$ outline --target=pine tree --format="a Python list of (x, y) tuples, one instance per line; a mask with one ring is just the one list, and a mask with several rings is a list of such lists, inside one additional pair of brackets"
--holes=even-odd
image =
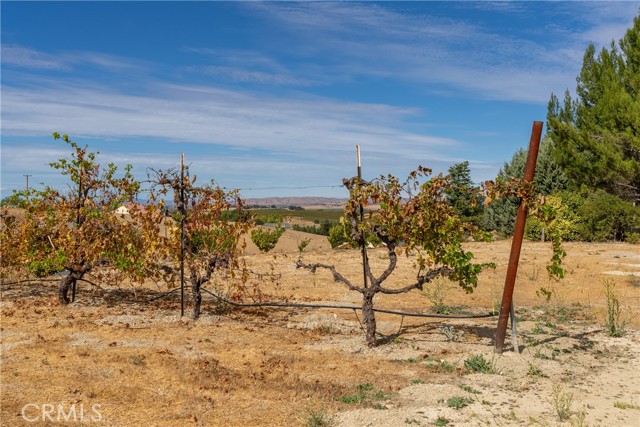
[[(546, 135), (540, 145), (534, 178), (537, 191), (544, 195), (548, 195), (567, 188), (569, 181), (559, 165), (552, 156), (555, 143)], [(483, 221), (483, 228), (487, 230), (494, 230), (504, 235), (512, 235), (519, 202), (511, 198), (504, 198), (494, 202), (484, 210)], [(523, 178), (527, 155), (527, 151), (521, 148), (515, 152), (510, 162), (505, 164), (498, 174), (497, 178), (505, 181), (514, 178)]]
[(640, 15), (634, 19), (634, 25), (620, 41), (619, 48), (613, 41), (609, 48), (603, 48), (598, 55), (593, 44), (589, 45), (584, 55), (582, 69), (577, 79), (576, 100), (566, 91), (562, 104), (556, 95), (552, 94), (548, 107), (548, 127), (555, 144), (554, 156), (567, 174), (578, 186), (584, 184), (595, 189), (602, 189), (629, 201), (640, 201)]
[(479, 186), (475, 186), (471, 178), (469, 164), (468, 160), (454, 165), (449, 168), (448, 173), (451, 178), (452, 186), (445, 192), (450, 205), (452, 205), (455, 210), (464, 222), (470, 222), (477, 225), (480, 221), (481, 215), (483, 210), (482, 197)]

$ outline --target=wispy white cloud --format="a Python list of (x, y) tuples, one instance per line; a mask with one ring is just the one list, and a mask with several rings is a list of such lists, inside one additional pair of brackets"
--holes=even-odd
[(385, 147), (390, 140), (402, 145), (420, 144), (429, 147), (456, 143), (453, 140), (410, 133), (401, 129), (404, 120), (418, 114), (417, 110), (386, 105), (336, 101), (317, 97), (295, 98), (281, 98), (204, 86), (191, 86), (159, 82), (148, 88), (150, 94), (145, 96), (126, 94), (92, 84), (61, 83), (59, 79), (54, 82), (41, 81), (37, 87), (3, 87), (3, 135), (33, 135), (47, 133), (52, 129), (65, 129), (75, 134), (98, 137), (141, 137), (162, 138), (171, 140), (302, 153), (315, 143), (322, 141), (325, 149), (340, 149), (345, 144), (366, 143), (373, 146)]
[(70, 69), (69, 65), (64, 63), (60, 58), (55, 55), (42, 52), (19, 46), (14, 46), (2, 45), (1, 49), (2, 57), (2, 63), (24, 68), (52, 70), (66, 70)]
[(274, 85), (307, 86), (311, 84), (309, 80), (297, 78), (290, 73), (278, 73), (258, 71), (253, 71), (245, 68), (221, 66), (201, 66), (203, 67), (191, 68), (194, 71), (207, 75), (223, 77), (235, 82), (246, 83), (252, 83)]
[[(449, 149), (462, 146), (457, 140), (405, 130), (407, 122), (423, 113), (418, 110), (387, 105), (341, 101), (312, 96), (269, 96), (257, 93), (206, 86), (186, 85), (156, 81), (144, 88), (147, 95), (132, 95), (90, 82), (41, 78), (19, 87), (3, 86), (2, 138), (49, 135), (52, 131), (64, 131), (84, 143), (93, 138), (129, 141), (135, 146), (119, 154), (111, 152), (105, 160), (120, 164), (132, 162), (140, 172), (147, 166), (164, 168), (175, 165), (175, 155), (166, 151), (179, 151), (165, 148), (157, 153), (147, 141), (171, 141), (175, 144), (208, 144), (212, 149), (198, 149), (200, 153), (192, 159), (195, 170), (205, 170), (205, 179), (216, 178), (231, 186), (255, 186), (256, 182), (282, 179), (300, 182), (339, 184), (342, 177), (350, 174), (354, 147), (357, 143), (362, 146), (371, 171), (387, 172), (396, 170), (402, 175), (424, 161), (450, 163), (456, 158), (446, 154)], [(54, 153), (39, 149), (40, 144), (34, 144), (29, 153), (9, 147), (3, 153), (3, 165), (12, 165), (9, 169), (3, 168), (3, 176), (12, 171), (43, 169), (43, 158), (50, 162)], [(389, 165), (390, 156), (395, 160)]]
[(599, 47), (608, 46), (613, 41), (618, 42), (633, 24), (633, 19), (640, 11), (640, 2), (634, 1), (618, 1), (614, 2), (577, 2), (576, 7), (579, 11), (581, 18), (585, 20), (588, 24), (588, 28), (584, 31), (574, 33), (575, 39), (583, 43), (594, 43)]
[[(551, 92), (561, 91), (575, 79), (586, 44), (591, 41), (607, 44), (613, 39), (619, 38), (630, 25), (639, 3), (583, 3), (569, 2), (560, 6), (582, 23), (581, 29), (566, 28), (560, 24), (556, 27), (557, 37), (535, 37), (506, 35), (486, 24), (458, 19), (437, 17), (426, 12), (420, 14), (404, 13), (402, 8), (359, 3), (320, 3), (252, 3), (248, 5), (303, 39), (304, 43), (289, 48), (303, 59), (308, 56), (336, 57), (340, 60), (330, 61), (320, 70), (300, 67), (302, 73), (320, 72), (324, 76), (350, 76), (351, 80), (363, 76), (403, 79), (417, 83), (433, 83), (445, 85), (454, 91), (463, 91), (465, 96), (473, 95), (486, 99), (546, 103)], [(508, 19), (510, 14), (521, 14), (531, 12), (530, 6), (513, 2), (501, 3), (472, 3), (463, 3), (465, 8), (490, 8)]]
[(9, 45), (3, 44), (1, 48), (3, 67), (8, 66), (29, 69), (57, 71), (69, 71), (78, 66), (92, 66), (112, 71), (118, 71), (138, 69), (141, 70), (145, 68), (144, 63), (139, 60), (125, 59), (117, 56), (96, 52), (70, 52), (48, 53), (21, 46)]
[(219, 49), (188, 47), (183, 51), (194, 53), (204, 57), (208, 65), (192, 66), (186, 67), (186, 71), (219, 77), (241, 83), (251, 83), (269, 85), (306, 86), (318, 83), (303, 77), (297, 76), (290, 70), (274, 59), (258, 52), (240, 49)]

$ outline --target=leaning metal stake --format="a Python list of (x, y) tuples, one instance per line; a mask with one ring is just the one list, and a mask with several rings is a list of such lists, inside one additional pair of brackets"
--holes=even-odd
[[(506, 276), (502, 302), (497, 327), (494, 352), (502, 355), (508, 320), (513, 300), (513, 295), (518, 266), (525, 228), (527, 212), (527, 208), (525, 204), (521, 202), (517, 214), (508, 267)], [(541, 136), (544, 122), (534, 121), (533, 124), (527, 158), (523, 180), (529, 182), (533, 181)]]

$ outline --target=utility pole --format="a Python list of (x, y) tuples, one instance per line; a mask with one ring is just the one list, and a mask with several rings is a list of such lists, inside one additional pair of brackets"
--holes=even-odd
[(30, 174), (24, 174), (22, 175), (26, 177), (26, 190), (28, 194), (29, 191), (29, 177), (34, 175)]

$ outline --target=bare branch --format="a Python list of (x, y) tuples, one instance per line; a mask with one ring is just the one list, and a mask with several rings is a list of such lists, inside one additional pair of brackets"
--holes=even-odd
[(387, 237), (386, 233), (382, 233), (381, 227), (376, 227), (374, 231), (380, 240), (386, 245), (388, 252), (389, 264), (385, 270), (380, 277), (376, 280), (372, 282), (378, 287), (390, 276), (395, 269), (397, 265), (397, 255), (395, 251), (396, 247), (396, 243)]
[(454, 271), (447, 267), (441, 267), (435, 270), (431, 270), (425, 274), (417, 277), (419, 278), (416, 283), (397, 289), (391, 289), (387, 288), (379, 287), (379, 292), (387, 294), (396, 294), (405, 293), (415, 289), (423, 290), (423, 284), (431, 282), (432, 280), (441, 275), (448, 276), (454, 273)]
[(339, 273), (333, 265), (323, 264), (322, 263), (308, 264), (304, 263), (299, 259), (296, 263), (296, 268), (302, 268), (307, 269), (314, 273), (316, 272), (318, 268), (322, 268), (328, 270), (332, 273), (334, 281), (345, 285), (351, 290), (362, 293), (365, 291), (361, 288), (353, 285), (343, 276)]

